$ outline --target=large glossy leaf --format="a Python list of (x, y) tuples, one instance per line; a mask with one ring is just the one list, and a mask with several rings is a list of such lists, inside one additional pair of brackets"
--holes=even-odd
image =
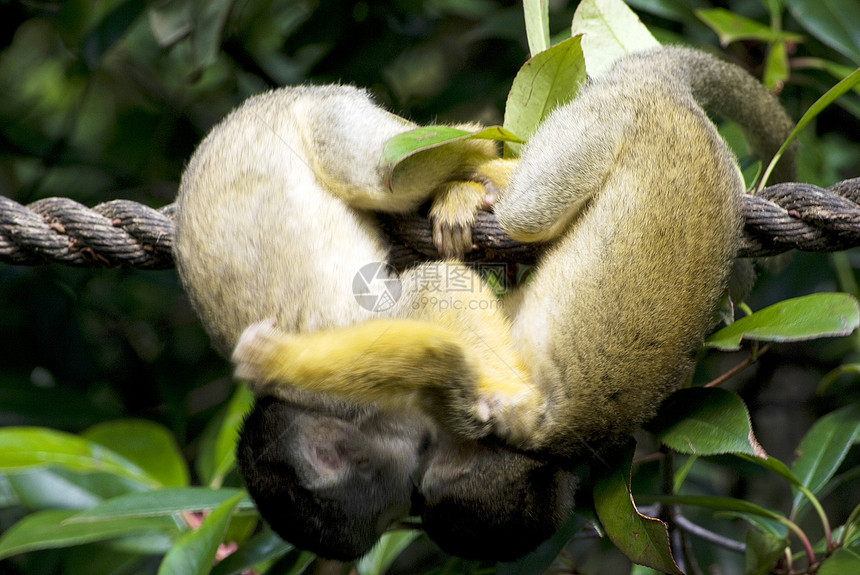
[(662, 572), (682, 575), (672, 556), (666, 524), (657, 519), (644, 516), (637, 510), (630, 492), (629, 483), (630, 463), (632, 459), (632, 449), (628, 449), (624, 464), (612, 470), (607, 470), (596, 480), (593, 493), (595, 509), (602, 525), (613, 544), (634, 563), (649, 566)]
[(243, 495), (238, 493), (225, 501), (205, 518), (197, 529), (185, 533), (165, 556), (160, 565), (157, 575), (204, 575), (209, 573), (214, 563), (215, 556), (227, 530), (234, 508)]
[(403, 162), (421, 152), (454, 142), (469, 139), (482, 139), (523, 143), (521, 139), (509, 131), (498, 126), (494, 126), (475, 131), (470, 131), (448, 126), (423, 126), (397, 135), (386, 142), (383, 148), (381, 163), (385, 183), (390, 188), (392, 184), (392, 180), (397, 169)]
[(119, 420), (95, 425), (81, 434), (82, 437), (100, 444), (119, 454), (133, 463), (164, 486), (183, 486), (189, 483), (189, 475), (187, 466), (174, 437), (168, 429), (157, 423), (145, 420)]
[(764, 455), (763, 450), (754, 438), (747, 409), (741, 398), (732, 392), (718, 388), (690, 388), (677, 391), (664, 401), (660, 407), (657, 416), (645, 426), (663, 443), (679, 452), (698, 455), (711, 455), (729, 453), (744, 453), (752, 455)]
[[(527, 140), (551, 111), (574, 98), (580, 85), (586, 78), (585, 64), (582, 53), (580, 36), (575, 36), (557, 44), (528, 60), (519, 70), (514, 80), (506, 102), (504, 128), (522, 138)], [(519, 155), (521, 147), (517, 142), (505, 144), (505, 156), (514, 157)]]
[[(839, 409), (821, 418), (815, 423), (802, 440), (797, 450), (799, 455), (792, 465), (792, 472), (797, 479), (814, 494), (818, 493), (833, 476), (843, 461), (850, 448), (860, 437), (860, 402)], [(794, 496), (793, 512), (798, 514), (807, 501), (803, 494), (799, 492)]]
[[(168, 488), (124, 495), (110, 499), (69, 519), (69, 523), (108, 521), (120, 518), (168, 515), (185, 511), (201, 511), (217, 507), (244, 491), (233, 488), (210, 489), (202, 487), (189, 487), (185, 488)], [(246, 498), (241, 505), (244, 509), (254, 509), (252, 501)]]
[(816, 0), (785, 0), (786, 5), (794, 18), (817, 39), (851, 59), (856, 65), (860, 65), (860, 37), (857, 33), (856, 23), (860, 21), (860, 4), (854, 0), (830, 0), (823, 2)]
[(159, 485), (159, 481), (127, 459), (117, 454), (98, 443), (67, 433), (44, 428), (22, 427), (0, 428), (0, 471), (11, 472), (18, 472), (44, 466), (55, 465), (77, 472), (102, 472), (121, 476), (154, 487)]
[(855, 548), (842, 548), (836, 550), (833, 554), (824, 561), (818, 571), (818, 575), (844, 575), (860, 573), (860, 552)]
[(168, 517), (127, 518), (113, 521), (78, 524), (69, 524), (64, 521), (73, 515), (76, 511), (66, 510), (50, 510), (33, 513), (23, 518), (0, 537), (0, 558), (35, 550), (71, 546), (152, 531), (171, 534), (178, 533), (176, 524)]
[(849, 335), (860, 323), (860, 308), (856, 299), (851, 295), (842, 293), (817, 293), (780, 302), (738, 320), (715, 333), (706, 340), (705, 346), (728, 351), (740, 350), (741, 339), (781, 342), (801, 341), (825, 337)]
[(724, 46), (739, 40), (755, 40), (763, 42), (799, 42), (803, 40), (803, 36), (769, 27), (757, 21), (746, 18), (722, 8), (697, 10), (695, 14), (719, 36), (720, 43)]
[(211, 421), (204, 432), (197, 464), (198, 473), (206, 484), (216, 488), (221, 486), (224, 478), (235, 466), (235, 447), (241, 424), (245, 415), (250, 409), (253, 403), (253, 394), (244, 386), (240, 385), (236, 387), (234, 394), (220, 415)]
[(583, 0), (578, 6), (573, 18), (571, 30), (573, 35), (583, 34), (582, 47), (589, 76), (597, 76), (603, 73), (619, 58), (634, 52), (659, 47), (658, 43), (632, 10), (622, 0)]

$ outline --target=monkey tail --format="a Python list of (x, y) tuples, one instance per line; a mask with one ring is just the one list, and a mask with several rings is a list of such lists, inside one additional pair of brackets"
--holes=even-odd
[[(630, 67), (631, 73), (642, 74), (644, 68), (650, 68), (670, 75), (687, 86), (695, 100), (705, 109), (740, 125), (752, 150), (766, 166), (770, 161), (794, 128), (794, 123), (782, 107), (777, 98), (758, 81), (739, 66), (722, 61), (702, 51), (680, 47), (665, 47), (636, 54), (621, 61), (618, 66)], [(786, 150), (773, 172), (774, 182), (791, 181), (795, 179), (795, 164), (796, 146), (792, 145)]]

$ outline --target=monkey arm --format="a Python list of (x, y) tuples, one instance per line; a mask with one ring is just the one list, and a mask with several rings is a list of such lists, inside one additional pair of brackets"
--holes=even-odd
[[(502, 365), (490, 365), (481, 352), (472, 348), (471, 342), (442, 324), (410, 319), (381, 319), (341, 328), (294, 335), (280, 330), (270, 321), (255, 323), (244, 332), (232, 355), (237, 377), (244, 379), (258, 396), (287, 397), (287, 386), (297, 386), (309, 392), (329, 394), (345, 400), (376, 404), (383, 409), (420, 409), (431, 414), (456, 433), (464, 437), (481, 437), (493, 432), (500, 433), (514, 441), (530, 437), (541, 418), (540, 397), (518, 371), (497, 355), (493, 358)], [(491, 414), (504, 424), (503, 429), (489, 421)], [(510, 413), (510, 417), (498, 418), (500, 412)]]
[(268, 390), (277, 395), (277, 388), (282, 385), (297, 385), (309, 391), (333, 394), (345, 399), (378, 403), (384, 406), (401, 406), (405, 403), (413, 403), (422, 390), (474, 385), (477, 370), (455, 334), (441, 326), (421, 321), (402, 319), (380, 319), (346, 327), (309, 333), (293, 334), (279, 330), (270, 322), (259, 322), (249, 327), (242, 336), (233, 354), (237, 376), (250, 382), (255, 391)]

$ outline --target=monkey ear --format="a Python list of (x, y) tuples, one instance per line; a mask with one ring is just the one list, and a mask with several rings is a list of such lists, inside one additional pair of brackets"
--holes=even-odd
[(350, 473), (366, 459), (364, 446), (368, 442), (362, 439), (364, 434), (356, 425), (342, 420), (326, 417), (316, 417), (304, 422), (301, 442), (301, 449), (305, 459), (312, 469), (308, 482), (309, 489), (317, 489), (338, 484), (346, 479)]

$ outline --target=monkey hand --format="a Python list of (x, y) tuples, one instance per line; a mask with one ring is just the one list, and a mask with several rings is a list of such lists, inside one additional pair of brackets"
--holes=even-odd
[(430, 214), (433, 230), (433, 241), (440, 255), (446, 258), (462, 259), (464, 255), (473, 249), (472, 232), (476, 214), (479, 209), (489, 210), (494, 200), (491, 193), (482, 183), (471, 181), (461, 181), (446, 183), (432, 204)]
[(259, 395), (267, 386), (272, 375), (276, 371), (272, 363), (278, 357), (278, 350), (287, 335), (277, 330), (273, 317), (269, 319), (254, 323), (243, 332), (232, 354), (232, 360), (235, 366), (234, 377), (246, 381), (249, 387), (254, 393)]
[(430, 212), (433, 229), (433, 239), (439, 254), (446, 258), (460, 259), (473, 249), (472, 232), (476, 214), (479, 210), (490, 211), (501, 190), (506, 187), (516, 162), (511, 160), (493, 159), (479, 165), (469, 180), (448, 182), (436, 193)]
[(546, 419), (546, 406), (541, 394), (528, 387), (520, 386), (520, 389), (500, 389), (479, 391), (472, 412), (474, 420), (488, 425), (492, 434), (503, 439), (508, 443), (519, 448), (526, 449), (533, 448), (534, 439), (541, 434), (540, 430)]
[(425, 411), (431, 412), (456, 435), (470, 439), (477, 439), (493, 434), (511, 445), (523, 449), (531, 449), (547, 419), (547, 403), (542, 393), (518, 370), (505, 367), (498, 369), (498, 365), (489, 366), (491, 373), (483, 372), (477, 379), (467, 383), (454, 381), (442, 401), (434, 400), (435, 406), (425, 406)]

